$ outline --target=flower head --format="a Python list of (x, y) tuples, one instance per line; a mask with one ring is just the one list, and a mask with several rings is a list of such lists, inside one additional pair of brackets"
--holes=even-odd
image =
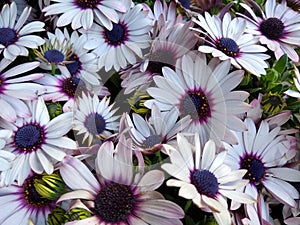
[(72, 118), (73, 114), (71, 112), (62, 114), (50, 120), (48, 112), (44, 101), (42, 97), (40, 97), (36, 100), (26, 102), (32, 116), (25, 118), (17, 118), (16, 122), (11, 122), (0, 120), (0, 126), (11, 132), (12, 134), (1, 151), (0, 150), (0, 155), (5, 154), (6, 151), (15, 154), (15, 159), (10, 163), (10, 168), (2, 172), (0, 186), (11, 184), (16, 178), (20, 186), (32, 170), (36, 173), (40, 174), (44, 171), (49, 174), (53, 172), (55, 163), (61, 161), (66, 154), (64, 149), (75, 150), (77, 146), (73, 140), (63, 136), (71, 129), (72, 123)]
[(31, 48), (34, 49), (41, 45), (45, 42), (42, 38), (36, 35), (32, 35), (31, 33), (39, 32), (44, 31), (44, 23), (40, 21), (36, 21), (25, 24), (29, 16), (31, 11), (31, 7), (26, 7), (20, 16), (17, 21), (17, 7), (15, 1), (10, 4), (5, 4), (2, 9), (0, 13), (0, 17), (6, 19), (0, 23), (0, 53), (4, 52), (3, 53), (4, 58), (11, 60), (15, 60), (17, 56), (28, 56), (29, 52), (28, 52), (27, 48)]
[(177, 179), (169, 179), (167, 182), (167, 186), (172, 186), (179, 187), (179, 196), (189, 199), (202, 210), (213, 213), (216, 219), (219, 224), (231, 224), (230, 214), (229, 214), (226, 197), (240, 202), (249, 203), (253, 203), (254, 199), (244, 194), (240, 195), (234, 190), (247, 184), (247, 181), (241, 179), (247, 170), (231, 170), (228, 166), (224, 164), (224, 159), (227, 152), (224, 151), (216, 155), (216, 147), (214, 142), (210, 140), (205, 144), (203, 150), (200, 146), (198, 135), (195, 133), (195, 143), (194, 147), (183, 135), (178, 134), (177, 137), (178, 147), (174, 148), (165, 144), (164, 146), (167, 152), (169, 152), (171, 163), (166, 163), (162, 165), (162, 168), (173, 177)]
[[(62, 195), (59, 201), (71, 199), (84, 199), (85, 205), (93, 214), (92, 217), (78, 221), (71, 222), (68, 224), (85, 224), (90, 223), (94, 224), (111, 225), (126, 224), (130, 225), (143, 224), (173, 224), (178, 225), (182, 224), (179, 219), (183, 217), (183, 210), (176, 204), (166, 200), (159, 193), (154, 190), (160, 186), (164, 179), (163, 173), (157, 170), (153, 170), (143, 174), (139, 172), (136, 174), (133, 173), (132, 159), (131, 140), (126, 140), (123, 135), (115, 149), (112, 142), (105, 142), (100, 148), (95, 162), (96, 166), (97, 179), (85, 165), (77, 159), (67, 156), (64, 160), (60, 171), (63, 178), (66, 183), (73, 191)], [(77, 179), (73, 179), (75, 174)]]
[(109, 105), (110, 99), (105, 97), (100, 101), (97, 95), (92, 96), (88, 94), (83, 93), (82, 97), (78, 97), (74, 111), (74, 125), (73, 129), (78, 131), (78, 135), (83, 133), (83, 143), (87, 139), (90, 146), (94, 139), (103, 139), (107, 138), (113, 134), (111, 133), (118, 130), (118, 120), (119, 116), (114, 116), (115, 112), (119, 109), (113, 109), (114, 104)]
[(150, 46), (150, 37), (149, 32), (152, 27), (152, 20), (147, 16), (148, 12), (144, 10), (141, 5), (136, 5), (125, 13), (120, 15), (120, 19), (112, 24), (112, 30), (95, 24), (87, 31), (83, 30), (81, 31), (87, 35), (88, 41), (84, 47), (93, 51), (99, 58), (98, 64), (100, 68), (104, 67), (106, 71), (107, 71), (113, 68), (118, 72), (121, 68), (124, 69), (129, 64), (134, 64), (137, 62), (137, 58), (141, 58), (143, 55), (142, 50)]
[(222, 20), (217, 16), (211, 16), (209, 13), (205, 12), (205, 16), (198, 15), (198, 20), (194, 18), (194, 22), (200, 26), (204, 31), (193, 27), (192, 29), (208, 36), (205, 37), (198, 36), (200, 39), (204, 39), (210, 46), (204, 45), (199, 46), (198, 50), (205, 53), (212, 53), (213, 56), (223, 60), (229, 59), (232, 65), (239, 69), (242, 68), (257, 76), (263, 75), (267, 74), (265, 70), (268, 66), (264, 60), (268, 59), (270, 57), (262, 52), (268, 51), (266, 48), (257, 44), (258, 40), (250, 34), (245, 34), (246, 22), (243, 18), (234, 18), (232, 19), (229, 13), (225, 14)]
[(283, 54), (287, 54), (289, 58), (295, 62), (299, 62), (299, 57), (295, 50), (294, 51), (294, 46), (299, 46), (299, 32), (300, 14), (287, 6), (286, 1), (281, 1), (281, 3), (278, 3), (274, 0), (267, 0), (265, 4), (265, 11), (261, 10), (262, 18), (255, 15), (254, 11), (247, 5), (241, 2), (241, 4), (249, 13), (252, 16), (250, 17), (241, 14), (248, 22), (248, 27), (246, 31), (251, 34), (255, 35), (259, 40), (261, 44), (265, 44), (268, 48), (274, 52), (276, 59), (279, 59)]
[(247, 98), (248, 93), (241, 91), (232, 91), (232, 89), (238, 85), (243, 77), (243, 71), (235, 71), (228, 74), (230, 66), (229, 61), (225, 61), (219, 64), (214, 58), (207, 66), (205, 55), (201, 54), (192, 57), (188, 55), (183, 56), (182, 60), (177, 61), (176, 70), (174, 71), (166, 67), (163, 68), (163, 76), (154, 76), (154, 81), (157, 86), (148, 88), (147, 91), (154, 99), (145, 101), (144, 105), (149, 108), (155, 103), (161, 111), (169, 110), (175, 106), (179, 111), (181, 116), (190, 115), (192, 120), (189, 126), (184, 130), (190, 132), (198, 132), (201, 140), (203, 144), (210, 139), (213, 139), (216, 143), (220, 143), (220, 140), (225, 140), (229, 142), (236, 142), (236, 139), (230, 133), (230, 129), (239, 130), (247, 129), (237, 115), (246, 111), (250, 107), (242, 101)]
[(117, 12), (126, 12), (126, 8), (122, 1), (114, 0), (59, 0), (54, 4), (52, 4), (46, 7), (42, 10), (46, 16), (53, 15), (62, 14), (57, 21), (57, 26), (60, 27), (65, 26), (71, 24), (72, 29), (75, 30), (81, 27), (85, 29), (90, 29), (94, 22), (98, 22), (109, 30), (112, 30), (113, 26), (112, 22), (117, 23), (119, 19), (119, 16)]

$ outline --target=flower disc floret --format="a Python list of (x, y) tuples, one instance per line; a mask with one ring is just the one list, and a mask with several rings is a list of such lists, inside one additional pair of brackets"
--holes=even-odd
[(117, 46), (125, 42), (127, 38), (127, 35), (126, 28), (123, 24), (117, 23), (119, 24), (113, 23), (113, 27), (112, 30), (105, 29), (104, 31), (104, 35), (106, 40), (108, 44), (115, 46)]
[(88, 8), (92, 9), (96, 7), (101, 1), (99, 0), (77, 0), (76, 3), (80, 8), (85, 9), (90, 9)]
[(135, 198), (131, 190), (127, 185), (113, 183), (108, 185), (101, 189), (95, 200), (95, 213), (100, 216), (103, 220), (107, 222), (114, 223), (124, 221), (126, 221), (127, 216), (131, 213), (134, 207)]
[(180, 109), (183, 115), (190, 115), (193, 120), (206, 121), (211, 116), (211, 112), (208, 100), (205, 94), (200, 90), (201, 91), (197, 91), (189, 92), (183, 99), (181, 105), (181, 109)]
[(4, 45), (6, 47), (14, 43), (18, 40), (18, 37), (16, 31), (10, 28), (0, 28), (0, 44)]
[(19, 128), (16, 132), (14, 138), (14, 144), (17, 150), (22, 152), (25, 153), (29, 153), (32, 151), (39, 149), (42, 144), (44, 143), (45, 137), (45, 132), (43, 127), (42, 127), (38, 124), (26, 124)]
[(102, 115), (101, 115), (97, 113), (91, 113), (86, 119), (84, 123), (84, 124), (86, 128), (90, 133), (94, 135), (98, 135), (102, 133), (105, 129), (106, 128), (106, 124), (105, 120)]
[(23, 187), (24, 193), (23, 191), (23, 196), (28, 205), (36, 207), (43, 207), (49, 205), (51, 202), (51, 200), (49, 200), (41, 196), (37, 191), (34, 186), (36, 178), (37, 179), (41, 179), (42, 177), (42, 175), (37, 174), (29, 178), (24, 182)]
[(241, 169), (247, 169), (247, 173), (245, 174), (244, 179), (247, 179), (251, 181), (249, 182), (260, 182), (263, 178), (265, 174), (265, 170), (263, 162), (259, 159), (255, 157), (250, 156), (246, 156), (241, 162)]
[(233, 57), (237, 56), (239, 52), (239, 48), (237, 44), (233, 39), (229, 38), (222, 38), (218, 40), (216, 44), (218, 49), (228, 56)]
[(268, 38), (272, 40), (279, 40), (283, 35), (284, 30), (284, 26), (283, 22), (280, 19), (272, 17), (263, 21), (260, 25), (260, 30), (264, 36), (265, 35)]
[(213, 198), (217, 195), (219, 188), (218, 180), (217, 179), (214, 174), (207, 170), (199, 170), (197, 169), (191, 173), (191, 182), (196, 188), (199, 193), (210, 197)]

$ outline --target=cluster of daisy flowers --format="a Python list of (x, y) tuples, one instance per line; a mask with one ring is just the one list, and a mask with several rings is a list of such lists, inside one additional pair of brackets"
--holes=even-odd
[(236, 1), (224, 0), (156, 1), (108, 0), (0, 0), (0, 189), (1, 225), (182, 225), (216, 224), (225, 225), (300, 225), (300, 157), (299, 152), (300, 100), (300, 3), (293, 0), (254, 0)]

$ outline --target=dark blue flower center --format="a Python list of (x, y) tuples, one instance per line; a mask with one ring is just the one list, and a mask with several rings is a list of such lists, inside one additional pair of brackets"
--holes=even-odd
[(50, 204), (51, 204), (51, 200), (49, 200), (41, 196), (37, 191), (34, 186), (36, 178), (37, 179), (42, 179), (42, 175), (37, 174), (33, 176), (26, 179), (22, 187), (23, 187), (23, 197), (27, 204), (34, 207), (39, 208), (47, 206)]
[(49, 63), (53, 63), (56, 64), (60, 63), (64, 61), (64, 54), (59, 51), (55, 49), (51, 49), (53, 50), (48, 50), (44, 53), (44, 57)]
[(94, 135), (98, 135), (102, 133), (105, 129), (106, 127), (106, 122), (102, 115), (101, 115), (97, 113), (93, 113), (88, 116), (87, 117), (84, 123), (84, 125), (90, 133)]
[(81, 62), (79, 60), (78, 56), (75, 54), (74, 54), (67, 60), (70, 61), (74, 61), (71, 63), (67, 63), (66, 66), (69, 71), (71, 75), (77, 75), (77, 73), (79, 73), (81, 69)]
[(217, 193), (218, 195), (219, 186), (218, 181), (214, 174), (207, 170), (194, 170), (191, 174), (191, 183), (195, 186), (197, 190), (200, 194), (205, 195), (212, 198), (216, 197)]
[(186, 9), (190, 9), (190, 0), (179, 0), (179, 1), (184, 8)]
[(95, 202), (95, 214), (99, 216), (107, 223), (117, 223), (122, 222), (127, 224), (127, 218), (132, 212), (134, 207), (135, 201), (135, 197), (131, 189), (127, 185), (112, 183), (102, 188), (96, 197)]
[(218, 40), (216, 44), (217, 44), (217, 48), (221, 51), (228, 56), (233, 57), (237, 56), (239, 52), (239, 48), (237, 44), (233, 39), (229, 38), (222, 38)]
[(81, 8), (83, 9), (87, 9), (91, 8), (92, 9), (96, 8), (96, 6), (102, 1), (100, 0), (76, 0), (76, 4)]
[(152, 135), (148, 137), (144, 140), (143, 145), (144, 148), (151, 148), (155, 146), (157, 144), (158, 144), (162, 143), (163, 139), (164, 138), (160, 135)]
[(272, 40), (278, 40), (283, 36), (284, 30), (284, 25), (282, 21), (280, 19), (276, 18), (269, 18), (265, 20), (260, 24), (260, 30), (264, 36), (265, 35), (268, 38)]
[(263, 178), (265, 174), (265, 169), (264, 165), (261, 160), (256, 157), (249, 155), (248, 155), (241, 160), (241, 169), (247, 169), (247, 173), (244, 175), (244, 179), (248, 179), (249, 181), (253, 183), (260, 182)]
[(183, 115), (190, 115), (193, 120), (202, 122), (206, 122), (209, 117), (211, 116), (211, 112), (210, 108), (209, 103), (205, 94), (201, 91), (190, 91), (183, 99), (181, 105), (180, 110)]
[(73, 98), (74, 97), (76, 92), (78, 88), (79, 82), (80, 84), (80, 79), (78, 77), (74, 76), (73, 76), (71, 77), (70, 77), (64, 80), (62, 84), (62, 88), (63, 92), (69, 96), (71, 98)]
[(33, 151), (35, 151), (40, 148), (43, 143), (44, 145), (45, 139), (45, 131), (43, 127), (42, 127), (38, 124), (26, 124), (19, 128), (18, 129), (15, 134), (14, 139), (14, 144), (17, 150), (22, 153), (29, 153)]
[(16, 31), (10, 28), (0, 28), (0, 44), (4, 45), (6, 47), (14, 43), (18, 40), (18, 37)]
[(114, 23), (113, 22), (113, 27), (111, 31), (110, 31), (107, 29), (105, 29), (104, 34), (106, 42), (111, 45), (116, 46), (120, 45), (120, 44), (124, 43), (125, 40), (126, 42), (127, 36), (126, 27), (123, 25), (119, 23), (118, 24)]

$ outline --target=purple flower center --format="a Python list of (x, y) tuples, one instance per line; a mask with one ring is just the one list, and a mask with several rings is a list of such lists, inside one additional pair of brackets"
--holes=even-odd
[(205, 94), (200, 90), (198, 91), (194, 91), (188, 92), (186, 96), (183, 99), (180, 108), (181, 113), (184, 115), (190, 115), (193, 120), (196, 121), (200, 121), (200, 123), (204, 122), (205, 120), (205, 123), (210, 116), (211, 116), (211, 112), (210, 108), (209, 103)]
[(102, 115), (101, 115), (97, 113), (93, 113), (88, 116), (87, 117), (84, 123), (84, 125), (87, 129), (88, 131), (94, 135), (98, 135), (102, 133), (105, 129), (106, 127), (106, 122)]
[(247, 156), (241, 160), (241, 169), (247, 169), (247, 173), (244, 175), (244, 179), (248, 179), (249, 181), (253, 183), (260, 182), (263, 177), (264, 177), (265, 173), (265, 169), (264, 165), (261, 160), (256, 157), (247, 155), (249, 156)]
[(67, 60), (72, 61), (74, 62), (70, 63), (67, 63), (66, 66), (69, 71), (71, 75), (77, 75), (77, 73), (79, 73), (81, 69), (81, 62), (79, 60), (78, 56), (75, 54), (74, 54)]
[(36, 174), (36, 175), (26, 179), (23, 185), (23, 196), (28, 205), (39, 208), (47, 206), (51, 203), (51, 200), (49, 200), (41, 196), (36, 190), (34, 185), (36, 179), (42, 179), (42, 175), (40, 175)]
[(80, 82), (80, 79), (74, 76), (73, 76), (71, 77), (70, 77), (64, 80), (62, 85), (62, 89), (65, 94), (66, 94), (71, 98), (73, 98), (74, 97), (77, 90), (78, 86)]
[(239, 52), (239, 48), (237, 44), (233, 39), (229, 38), (222, 38), (217, 41), (217, 48), (221, 51), (228, 56), (233, 57), (237, 56)]
[(280, 19), (271, 17), (263, 21), (260, 25), (260, 30), (264, 36), (265, 35), (268, 39), (274, 40), (278, 40), (283, 36), (284, 30), (284, 25), (282, 21)]
[(218, 181), (214, 174), (207, 170), (197, 170), (199, 169), (195, 170), (191, 173), (191, 183), (195, 186), (197, 190), (200, 194), (205, 195), (209, 197), (213, 198), (218, 194), (219, 186)]
[(157, 144), (158, 144), (162, 143), (163, 139), (164, 138), (160, 135), (152, 135), (148, 137), (144, 140), (143, 145), (144, 148), (151, 148), (155, 146)]
[(56, 63), (54, 64), (60, 63), (64, 61), (64, 54), (57, 50), (53, 49), (51, 50), (47, 50), (44, 54), (44, 58), (50, 63)]
[(111, 31), (110, 31), (107, 29), (105, 29), (104, 34), (105, 39), (108, 44), (114, 46), (118, 46), (124, 43), (127, 39), (127, 31), (126, 27), (122, 24), (118, 23), (119, 24), (113, 23), (113, 27)]
[(4, 45), (6, 47), (14, 43), (18, 40), (18, 37), (16, 31), (10, 28), (0, 28), (0, 44)]
[(92, 9), (96, 8), (96, 6), (102, 1), (100, 0), (76, 0), (75, 2), (80, 8), (85, 9), (90, 9), (88, 8)]
[(45, 143), (45, 132), (44, 128), (39, 125), (38, 123), (33, 123), (35, 124), (28, 124), (24, 125), (17, 130), (14, 136), (14, 145), (19, 152), (24, 153), (30, 153), (30, 152), (38, 150), (41, 146), (41, 145)]
[(115, 223), (122, 222), (126, 223), (128, 215), (130, 215), (134, 208), (135, 201), (135, 197), (131, 189), (127, 185), (112, 183), (102, 188), (96, 197), (95, 202), (95, 214), (102, 218), (105, 222), (110, 223)]

